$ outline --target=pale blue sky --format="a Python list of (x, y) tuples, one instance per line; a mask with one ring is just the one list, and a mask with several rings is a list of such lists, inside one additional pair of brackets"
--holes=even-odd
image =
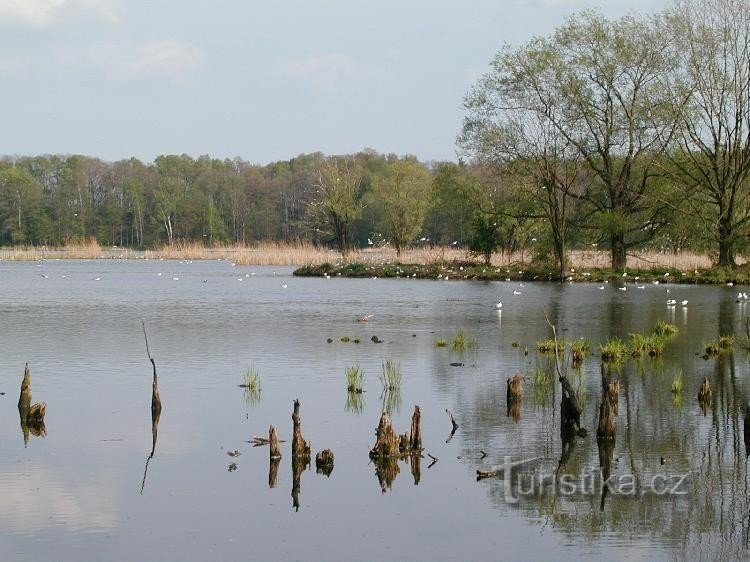
[(455, 159), (455, 139), (462, 122), (462, 98), (504, 42), (518, 44), (534, 36), (551, 33), (571, 13), (587, 7), (599, 7), (607, 16), (618, 16), (630, 10), (647, 12), (664, 6), (666, 0), (414, 0), (248, 0), (199, 2), (192, 0), (0, 0), (0, 154), (80, 153), (112, 160), (134, 156), (147, 161), (163, 153), (235, 157), (260, 164), (318, 150), (331, 154), (351, 153), (367, 147), (386, 153), (413, 154), (424, 160)]

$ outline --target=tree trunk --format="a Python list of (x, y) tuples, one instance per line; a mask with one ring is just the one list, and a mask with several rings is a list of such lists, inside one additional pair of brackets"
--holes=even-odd
[(280, 459), (282, 455), (279, 447), (279, 443), (277, 434), (275, 426), (270, 426), (269, 431), (270, 458), (271, 460), (276, 459)]
[(616, 271), (621, 271), (625, 269), (627, 263), (626, 250), (623, 233), (614, 233), (611, 237), (611, 268)]
[(719, 258), (718, 265), (721, 267), (732, 267), (736, 266), (735, 257), (735, 252), (733, 236), (733, 226), (730, 217), (725, 214), (719, 218)]

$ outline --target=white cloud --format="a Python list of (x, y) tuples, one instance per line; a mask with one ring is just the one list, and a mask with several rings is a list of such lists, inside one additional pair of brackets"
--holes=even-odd
[(161, 40), (138, 44), (120, 43), (113, 43), (94, 49), (89, 58), (91, 63), (99, 67), (109, 76), (116, 79), (137, 79), (163, 76), (173, 78), (183, 78), (187, 72), (201, 64), (205, 58), (203, 51), (190, 43), (176, 40)]
[(280, 68), (281, 75), (289, 79), (308, 82), (317, 88), (328, 92), (332, 92), (348, 85), (380, 74), (377, 68), (359, 64), (350, 56), (338, 53), (325, 53), (311, 55), (297, 59), (282, 61)]
[(119, 13), (118, 0), (0, 0), (0, 23), (14, 23), (37, 28), (45, 28), (71, 15), (80, 16), (92, 16), (97, 19), (116, 23), (119, 19)]

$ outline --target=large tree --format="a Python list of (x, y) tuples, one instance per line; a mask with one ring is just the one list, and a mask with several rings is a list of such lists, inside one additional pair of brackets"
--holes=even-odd
[(403, 159), (393, 159), (389, 161), (385, 175), (377, 178), (374, 183), (374, 194), (381, 217), (380, 222), (383, 233), (396, 250), (399, 257), (402, 250), (413, 243), (422, 230), (423, 224), (430, 205), (432, 188), (430, 175), (426, 168), (415, 159), (408, 157)]
[(677, 94), (676, 105), (681, 125), (674, 150), (669, 153), (672, 163), (678, 172), (676, 176), (688, 195), (692, 215), (700, 220), (707, 231), (713, 233), (718, 249), (719, 266), (734, 266), (739, 239), (747, 236), (750, 229), (750, 2), (746, 0), (676, 0), (669, 12), (670, 21), (676, 32), (679, 64), (673, 89)]
[(465, 98), (470, 120), (498, 127), (510, 111), (531, 113), (547, 123), (577, 154), (596, 180), (583, 196), (597, 217), (597, 224), (605, 231), (611, 251), (612, 268), (625, 268), (627, 249), (644, 243), (662, 223), (660, 210), (649, 196), (657, 171), (656, 162), (671, 138), (675, 119), (669, 108), (669, 92), (665, 91), (664, 84), (674, 64), (670, 56), (671, 37), (660, 18), (642, 18), (630, 15), (612, 22), (596, 12), (588, 11), (571, 18), (550, 37), (535, 39), (519, 48), (504, 47), (493, 60), (490, 70)]
[(363, 205), (361, 197), (362, 174), (354, 159), (338, 158), (333, 157), (326, 160), (322, 163), (318, 171), (318, 177), (314, 186), (316, 190), (316, 196), (312, 203), (314, 221), (332, 237), (345, 258), (353, 246), (353, 228), (355, 221), (362, 215)]

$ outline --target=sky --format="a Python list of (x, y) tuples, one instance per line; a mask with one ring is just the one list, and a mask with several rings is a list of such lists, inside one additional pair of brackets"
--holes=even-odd
[(422, 160), (456, 160), (455, 140), (463, 120), (462, 98), (487, 68), (493, 56), (505, 43), (521, 44), (535, 36), (551, 34), (571, 13), (594, 6), (611, 18), (632, 11), (646, 13), (665, 6), (665, 0), (264, 0), (0, 0), (0, 155), (83, 154), (112, 161), (133, 157), (149, 162), (161, 154), (209, 155), (218, 158), (240, 158), (259, 165), (313, 151), (346, 155), (368, 147), (382, 153), (411, 154)]

